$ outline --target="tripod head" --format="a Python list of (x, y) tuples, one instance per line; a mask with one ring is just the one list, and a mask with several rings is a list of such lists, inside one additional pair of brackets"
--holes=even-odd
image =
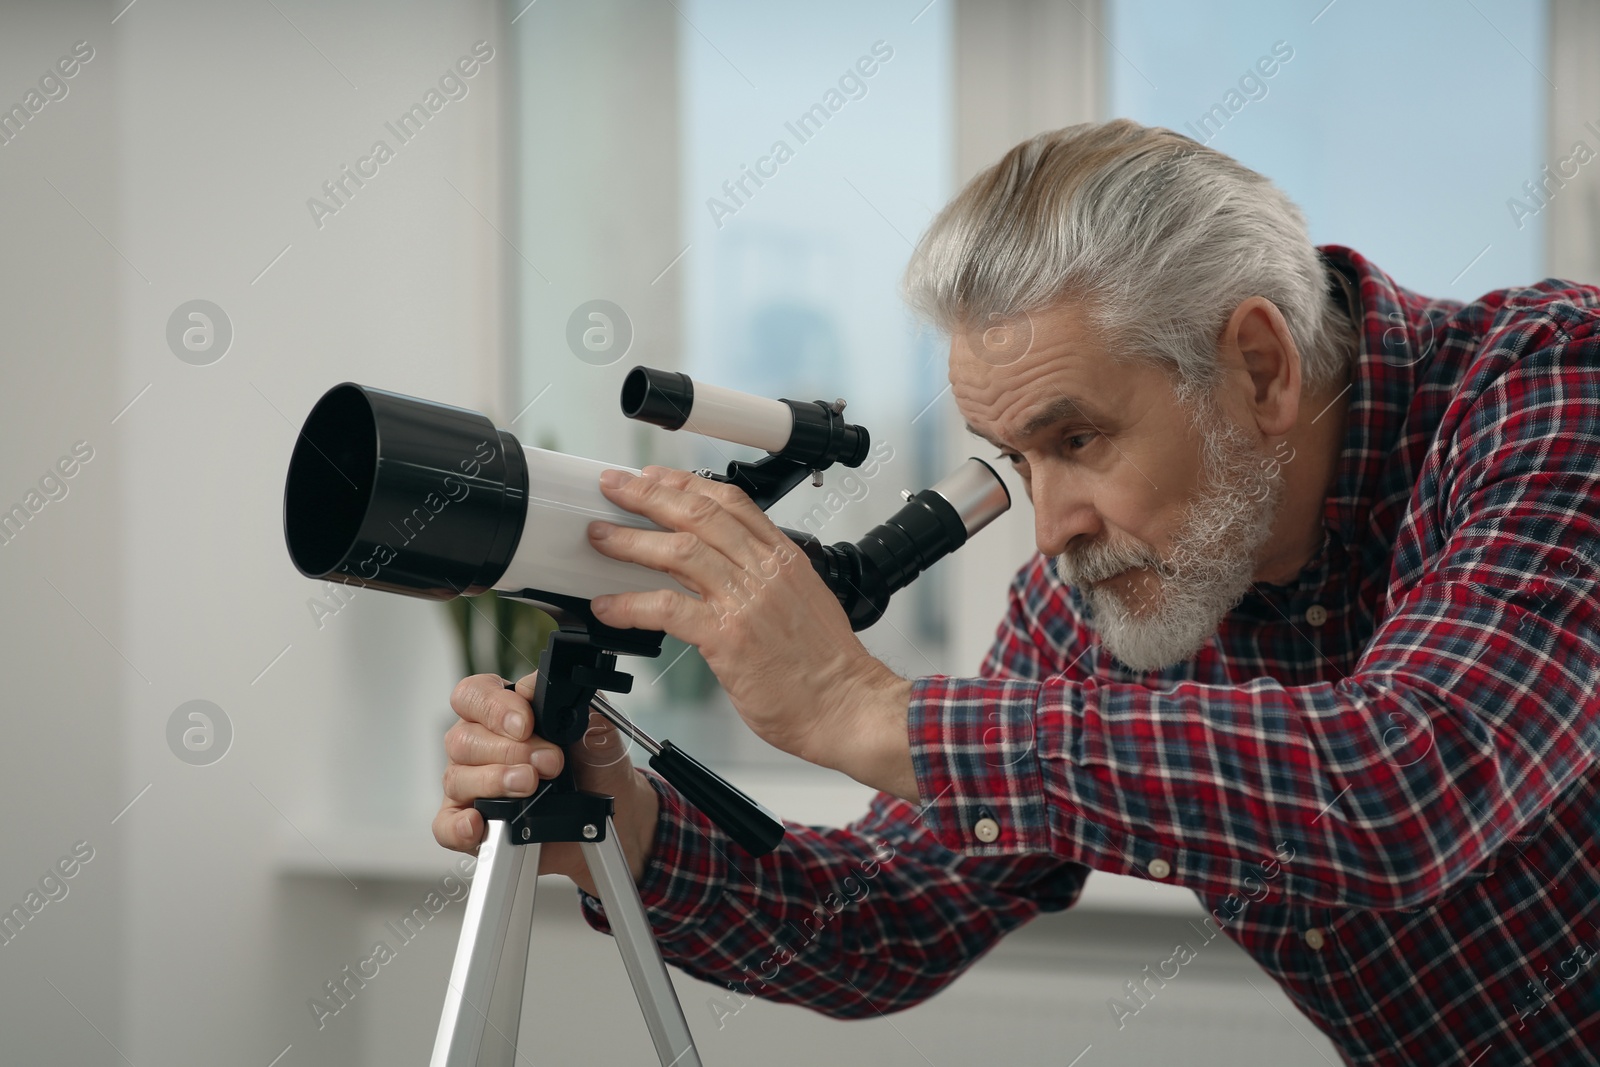
[[(478, 800), (475, 805), (486, 819), (500, 819), (512, 824), (514, 836), (524, 828), (530, 829), (523, 841), (593, 840), (611, 810), (608, 797), (602, 807), (595, 806), (593, 795), (577, 791), (570, 750), (584, 742), (591, 710), (603, 715), (649, 753), (649, 765), (751, 855), (765, 855), (777, 847), (785, 833), (781, 819), (669, 741), (656, 742), (613, 707), (600, 691), (627, 693), (633, 677), (615, 669), (616, 652), (605, 649), (591, 633), (564, 629), (552, 634), (540, 657), (534, 702), (539, 734), (569, 752), (560, 775), (543, 783), (530, 798)], [(552, 803), (561, 796), (579, 806)], [(654, 634), (658, 653), (661, 635)]]

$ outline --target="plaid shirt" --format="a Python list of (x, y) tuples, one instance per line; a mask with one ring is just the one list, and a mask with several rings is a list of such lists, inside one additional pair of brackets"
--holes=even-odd
[[(1460, 304), (1411, 294), (1350, 249), (1322, 250), (1358, 293), (1361, 342), (1335, 484), (1323, 508), (1323, 548), (1290, 585), (1256, 584), (1194, 658), (1160, 672), (1131, 672), (1100, 646), (1083, 599), (1036, 555), (1014, 579), (1007, 613), (979, 678), (927, 677), (914, 682), (908, 725), (922, 808), (881, 793), (863, 818), (840, 830), (795, 825), (774, 855), (752, 859), (653, 775), (664, 810), (641, 892), (665, 955), (686, 972), (730, 987), (726, 1012), (752, 994), (848, 1018), (917, 1004), (955, 978), (1004, 935), (1040, 913), (1072, 905), (1091, 867), (1191, 887), (1218, 928), (1247, 950), (1355, 1065), (1600, 1064), (1600, 831), (1600, 774), (1593, 769), (1600, 671), (1600, 289), (1551, 280)], [(584, 895), (584, 916), (605, 930), (604, 910)]]

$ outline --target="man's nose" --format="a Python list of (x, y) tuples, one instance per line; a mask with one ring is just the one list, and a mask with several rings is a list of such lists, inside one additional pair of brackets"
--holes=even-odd
[(1076, 539), (1086, 542), (1094, 541), (1102, 531), (1102, 523), (1087, 495), (1068, 486), (1052, 480), (1035, 478), (1030, 488), (1035, 518), (1036, 545), (1041, 553), (1047, 556), (1058, 556)]

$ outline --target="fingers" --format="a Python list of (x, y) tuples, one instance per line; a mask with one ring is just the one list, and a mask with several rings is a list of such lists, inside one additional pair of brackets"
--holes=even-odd
[(444, 794), (447, 800), (468, 808), (479, 798), (520, 797), (531, 795), (539, 778), (533, 767), (526, 764), (474, 766), (451, 764), (447, 768), (443, 777)]
[[(452, 694), (452, 706), (462, 718), (445, 735), (445, 749), (450, 762), (443, 777), (444, 800), (431, 826), (436, 841), (445, 848), (476, 854), (486, 829), (483, 817), (472, 805), (480, 798), (530, 796), (541, 781), (559, 775), (565, 762), (564, 752), (552, 742), (530, 733), (536, 674), (525, 675), (511, 691), (498, 676), (485, 674), (464, 679)], [(588, 731), (573, 753), (581, 772), (598, 772), (603, 776), (631, 773), (626, 739), (600, 715), (591, 713)], [(508, 721), (514, 716), (524, 716), (521, 730)]]
[(540, 736), (524, 741), (514, 741), (492, 732), (486, 727), (476, 723), (459, 722), (445, 734), (445, 751), (451, 763), (470, 766), (532, 764), (543, 777), (552, 777), (559, 773), (563, 757), (562, 749)]
[(446, 848), (475, 853), (484, 831), (483, 816), (472, 807), (475, 800), (487, 797), (518, 797), (531, 795), (541, 779), (558, 775), (564, 759), (560, 748), (539, 737), (519, 742), (496, 734), (480, 723), (459, 722), (446, 734), (446, 751), (451, 760), (443, 777), (444, 802), (433, 823), (434, 838)]
[(642, 473), (644, 477), (653, 479), (673, 489), (705, 495), (715, 500), (761, 541), (771, 547), (781, 546), (789, 540), (744, 490), (735, 485), (702, 477), (687, 471), (659, 466), (647, 466)]
[[(608, 523), (593, 523), (589, 529), (591, 545), (601, 554), (668, 573), (704, 603), (743, 601), (747, 590), (771, 580), (797, 552), (796, 546), (738, 488), (665, 468), (649, 467), (643, 477), (626, 477), (624, 472), (610, 470), (603, 490), (614, 503), (654, 520), (668, 531), (643, 529)], [(705, 611), (696, 612), (688, 601), (669, 601), (632, 603), (635, 618), (653, 618), (655, 629), (664, 629), (687, 641), (695, 638), (672, 628), (671, 613), (676, 613), (679, 626), (706, 625), (709, 617)]]
[[(748, 566), (754, 557), (776, 546), (783, 536), (745, 494), (737, 488), (666, 468), (649, 467), (640, 478), (618, 471), (608, 471), (601, 490), (614, 504), (642, 515), (671, 530), (691, 532), (740, 566)], [(611, 479), (618, 479), (618, 485), (607, 485)]]
[(497, 675), (481, 674), (468, 677), (457, 684), (451, 696), (451, 707), (464, 721), (481, 724), (504, 737), (520, 740), (528, 738), (532, 730), (532, 711), (529, 699), (532, 695), (532, 675), (519, 681), (517, 690), (505, 690), (503, 680)]
[(673, 590), (652, 591), (605, 595), (591, 600), (591, 608), (596, 618), (607, 626), (619, 629), (632, 628), (663, 631), (690, 644), (701, 644), (714, 624), (716, 614), (705, 602), (695, 600), (684, 594)]
[(481, 842), (485, 826), (481, 814), (469, 807), (465, 809), (446, 801), (434, 819), (432, 827), (436, 841), (442, 846), (453, 850), (475, 854)]
[(687, 531), (667, 533), (605, 523), (594, 523), (590, 529), (590, 541), (597, 551), (611, 558), (637, 563), (669, 574), (687, 589), (703, 597), (737, 580), (744, 572), (726, 554), (713, 548), (697, 534)]

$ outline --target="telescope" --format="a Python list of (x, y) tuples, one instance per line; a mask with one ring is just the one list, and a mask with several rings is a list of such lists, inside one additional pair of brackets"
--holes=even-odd
[[(602, 556), (587, 544), (586, 526), (597, 519), (640, 528), (658, 527), (608, 501), (599, 490), (599, 473), (615, 465), (522, 445), (481, 413), (346, 382), (330, 389), (311, 410), (292, 453), (285, 495), (285, 534), (292, 562), (304, 576), (440, 600), (492, 590), (539, 604), (556, 617), (598, 628), (586, 602), (602, 594), (681, 587), (664, 573)], [(693, 382), (687, 375), (636, 366), (623, 382), (622, 410), (628, 417), (768, 450), (760, 462), (730, 462), (727, 474), (700, 473), (738, 486), (765, 510), (802, 481), (838, 463), (854, 468), (866, 460), (869, 432), (842, 419), (843, 402), (772, 400)], [(879, 619), (893, 594), (1009, 507), (1009, 494), (993, 468), (974, 457), (933, 487), (909, 498), (903, 508), (855, 544), (823, 545), (804, 531), (783, 530), (804, 551), (859, 631)]]
[[(596, 519), (646, 530), (661, 527), (606, 500), (598, 479), (613, 464), (524, 445), (479, 412), (348, 382), (330, 388), (311, 409), (292, 452), (284, 495), (284, 530), (291, 562), (305, 576), (439, 601), (493, 591), (546, 609), (559, 623), (539, 658), (534, 704), (538, 734), (566, 749), (581, 741), (596, 711), (651, 753), (649, 765), (753, 856), (773, 851), (785, 833), (779, 819), (669, 741), (653, 740), (599, 694), (629, 692), (633, 678), (617, 668), (617, 655), (658, 656), (664, 633), (608, 627), (594, 617), (589, 602), (602, 594), (671, 589), (693, 596), (666, 573), (601, 555), (588, 543), (587, 528)], [(569, 758), (559, 776), (542, 782), (531, 797), (478, 799), (487, 825), (433, 1059), (436, 1065), (479, 1064), (485, 1024), (514, 1041), (521, 997), (500, 993), (493, 1013), (477, 1002), (494, 996), (504, 943), (521, 929), (523, 968), (532, 903), (514, 904), (521, 870), (537, 871), (538, 844), (568, 840), (582, 845), (664, 1065), (699, 1063), (612, 826), (613, 798), (578, 790)], [(763, 450), (767, 455), (699, 475), (739, 487), (764, 511), (808, 478), (817, 486), (834, 465), (857, 467), (868, 457), (870, 434), (844, 419), (845, 401), (768, 399), (694, 381), (684, 374), (639, 366), (627, 373), (620, 396), (623, 415), (670, 430), (680, 429)], [(904, 497), (903, 506), (859, 540), (826, 545), (810, 533), (780, 528), (806, 557), (858, 632), (880, 619), (894, 594), (1009, 508), (1009, 492), (989, 464), (972, 457), (932, 487)]]

